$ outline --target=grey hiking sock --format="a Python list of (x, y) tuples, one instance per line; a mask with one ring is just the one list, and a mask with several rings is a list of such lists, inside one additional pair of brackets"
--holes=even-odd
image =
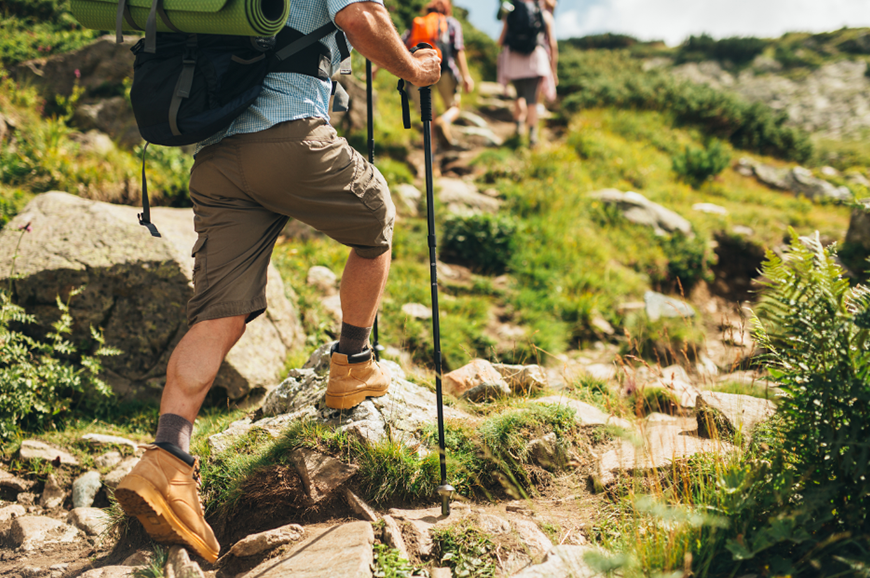
[(538, 126), (532, 126), (529, 130), (529, 140), (530, 146), (536, 145), (538, 141)]
[(338, 349), (340, 353), (350, 356), (361, 352), (365, 349), (372, 327), (363, 328), (348, 324), (343, 322), (342, 324)]
[(175, 414), (167, 414), (160, 415), (158, 423), (158, 428), (155, 440), (156, 443), (172, 443), (186, 453), (189, 452), (190, 442), (192, 432), (193, 424), (184, 418)]

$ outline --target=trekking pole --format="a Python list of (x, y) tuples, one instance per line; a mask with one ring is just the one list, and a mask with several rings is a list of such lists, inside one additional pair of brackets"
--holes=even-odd
[[(431, 289), (436, 389), (436, 402), (438, 430), (441, 482), (437, 490), (442, 499), (442, 516), (450, 516), (450, 499), (454, 491), (453, 487), (447, 483), (446, 450), (443, 409), (442, 375), (442, 355), (440, 341), (440, 328), (437, 283), (437, 266), (434, 203), (433, 159), (431, 136), (432, 108), (431, 87), (419, 88), (424, 140), (426, 193), (427, 197), (428, 243), (429, 250)], [(402, 95), (403, 117), (405, 129), (410, 129), (410, 110), (404, 80), (399, 80), (399, 90)], [(411, 52), (424, 48), (433, 48), (427, 44), (418, 44)]]
[[(367, 105), (367, 125), (368, 137), (367, 141), (368, 153), (368, 160), (370, 164), (374, 165), (374, 152), (375, 148), (373, 118), (373, 79), (372, 62), (366, 59), (366, 83)], [(372, 332), (373, 343), (372, 348), (376, 361), (380, 361), (380, 353), (384, 348), (379, 343), (378, 314), (376, 311), (376, 316), (374, 322)]]

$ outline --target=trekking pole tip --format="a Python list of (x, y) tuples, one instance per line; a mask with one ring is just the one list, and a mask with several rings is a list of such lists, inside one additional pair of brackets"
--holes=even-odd
[(443, 484), (437, 488), (437, 493), (441, 496), (442, 502), (442, 515), (446, 516), (450, 516), (450, 500), (455, 490), (451, 485), (447, 484)]

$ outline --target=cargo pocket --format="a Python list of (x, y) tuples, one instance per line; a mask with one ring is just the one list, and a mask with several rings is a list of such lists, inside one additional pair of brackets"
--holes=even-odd
[(200, 235), (193, 247), (191, 255), (194, 259), (193, 280), (195, 294), (199, 294), (208, 288), (207, 263), (207, 252), (204, 247), (209, 236), (205, 235)]

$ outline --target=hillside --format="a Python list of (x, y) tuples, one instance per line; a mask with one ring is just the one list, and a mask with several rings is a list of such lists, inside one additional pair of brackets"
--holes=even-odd
[[(193, 449), (202, 458), (204, 507), (224, 546), (281, 524), (301, 524), (282, 549), (245, 559), (228, 553), (206, 571), (219, 578), (240, 576), (284, 557), (304, 533), (303, 551), (353, 516), (374, 522), (355, 522), (345, 541), (359, 545), (378, 576), (413, 576), (450, 567), (454, 576), (565, 575), (539, 569), (571, 551), (592, 577), (616, 568), (624, 576), (814, 575), (820, 564), (866, 574), (866, 515), (867, 305), (863, 279), (870, 240), (861, 227), (860, 200), (870, 197), (869, 31), (848, 30), (767, 40), (694, 37), (677, 49), (610, 34), (561, 42), (559, 101), (550, 104), (541, 144), (531, 149), (511, 132), (510, 100), (493, 81), (496, 47), (484, 34), (467, 28), (476, 91), (464, 97), (459, 147), (436, 149), (436, 214), (441, 331), (445, 374), (480, 358), (507, 373), (499, 395), (447, 394), (449, 476), (457, 491), (455, 517), (433, 523), (438, 461), (435, 445), (429, 267), (420, 126), (404, 131), (395, 78), (383, 72), (376, 77), (375, 163), (390, 183), (398, 211), (391, 273), (379, 318), (380, 341), (395, 377), (390, 396), (339, 416), (323, 408), (324, 346), (337, 337), (336, 288), (348, 250), (299, 223), (288, 223), (271, 257), (285, 287), (280, 315), (298, 320), (266, 383), (237, 394), (216, 386), (194, 434)], [(35, 198), (73, 201), (51, 190), (117, 205), (139, 205), (142, 146), (128, 109), (130, 46), (76, 26), (64, 0), (0, 0), (0, 254), (10, 254), (0, 295), (0, 501), (0, 543), (11, 552), (0, 557), (0, 574), (70, 576), (123, 563), (161, 577), (166, 557), (115, 509), (108, 478), (154, 434), (161, 377), (151, 371), (176, 336), (181, 297), (134, 301), (143, 289), (132, 248), (116, 266), (124, 280), (76, 295), (67, 278), (102, 283), (93, 254), (109, 254), (105, 238), (95, 234), (94, 251), (78, 260), (71, 227), (38, 232), (46, 247), (33, 247), (25, 206)], [(66, 521), (70, 495), (48, 507), (40, 496), (56, 485), (62, 494), (92, 469), (99, 472), (95, 503), (114, 517), (103, 542), (93, 537), (28, 553), (14, 520), (27, 514)], [(149, 147), (146, 168), (155, 205), (180, 211), (164, 220), (173, 243), (175, 224), (189, 221), (189, 150)], [(139, 382), (119, 380), (120, 368), (137, 352), (99, 359), (118, 395), (100, 398), (92, 357), (102, 344), (91, 323), (133, 345), (142, 341), (153, 357)], [(319, 503), (292, 453), (318, 452), (336, 468), (356, 468)], [(349, 113), (333, 120), (340, 133), (365, 153), (362, 61), (357, 54), (347, 88), (356, 97)], [(152, 247), (141, 247), (143, 267), (187, 289), (188, 243), (179, 250), (180, 270), (153, 265)], [(35, 274), (18, 257), (58, 253), (86, 272), (65, 278), (64, 267)], [(27, 350), (52, 330), (31, 331), (17, 305), (52, 322), (69, 344)], [(24, 456), (37, 438), (71, 452), (75, 465)], [(126, 230), (104, 215), (132, 217), (135, 210), (75, 204), (111, 232)], [(419, 10), (415, 2), (387, 2), (399, 27)], [(150, 319), (117, 317), (143, 301)], [(716, 403), (736, 393), (738, 419)], [(94, 442), (81, 437), (93, 432), (135, 440)], [(42, 388), (40, 366), (64, 379)], [(321, 545), (310, 561), (315, 566), (334, 553)], [(119, 454), (107, 465), (103, 448)], [(357, 509), (351, 495), (372, 505)]]

